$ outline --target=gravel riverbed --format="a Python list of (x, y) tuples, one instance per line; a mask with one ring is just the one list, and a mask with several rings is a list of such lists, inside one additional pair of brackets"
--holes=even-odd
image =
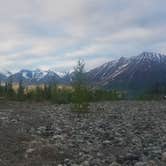
[(124, 101), (108, 102), (94, 103), (90, 104), (90, 109), (89, 113), (80, 114), (71, 112), (69, 105), (58, 105), (46, 103), (11, 102), (1, 102), (0, 103), (0, 166), (166, 166), (166, 101), (150, 101), (145, 102), (135, 101)]

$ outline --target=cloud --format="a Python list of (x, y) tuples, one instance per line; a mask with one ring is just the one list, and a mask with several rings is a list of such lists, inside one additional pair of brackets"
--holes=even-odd
[(15, 71), (24, 68), (34, 69), (37, 68), (55, 68), (60, 71), (63, 71), (72, 69), (78, 59), (85, 59), (87, 70), (107, 61), (118, 58), (121, 56), (133, 56), (138, 54), (143, 51), (154, 51), (166, 53), (165, 47), (166, 41), (165, 33), (166, 23), (165, 18), (166, 14), (165, 5), (166, 7), (166, 2), (162, 0), (131, 0), (72, 0), (68, 1), (64, 0), (17, 0), (13, 1), (9, 0), (0, 0), (0, 57), (1, 65), (0, 69), (4, 68)]

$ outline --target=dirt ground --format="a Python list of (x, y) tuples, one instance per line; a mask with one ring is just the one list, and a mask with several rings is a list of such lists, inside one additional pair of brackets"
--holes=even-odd
[(0, 101), (0, 166), (166, 166), (166, 101), (156, 102), (124, 101), (95, 103), (91, 104), (89, 113), (81, 114), (72, 112), (69, 105), (57, 105), (46, 103), (11, 102)]

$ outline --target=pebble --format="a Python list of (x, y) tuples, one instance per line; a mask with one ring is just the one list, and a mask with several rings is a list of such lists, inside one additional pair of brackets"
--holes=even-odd
[(147, 166), (147, 162), (138, 162), (133, 166)]
[[(9, 121), (14, 122), (12, 119), (22, 119), (14, 124), (12, 122), (10, 127), (8, 123), (4, 123), (0, 130), (1, 133), (8, 133), (6, 134), (1, 134), (0, 151), (10, 161), (19, 160), (20, 165), (25, 165), (26, 160), (34, 165), (34, 159), (38, 161), (40, 166), (41, 164), (50, 165), (52, 161), (60, 164), (57, 166), (138, 166), (166, 166), (166, 154), (165, 133), (166, 129), (165, 122), (165, 107), (162, 109), (157, 109), (166, 105), (166, 103), (140, 102), (138, 103), (134, 101), (131, 102), (127, 101), (122, 101), (118, 102), (105, 102), (104, 107), (108, 109), (102, 111), (102, 115), (95, 113), (96, 109), (96, 105), (100, 105), (100, 103), (91, 104), (91, 112), (86, 116), (80, 114), (77, 116), (69, 111), (68, 105), (58, 105), (56, 110), (50, 112), (47, 104), (45, 109), (34, 105), (33, 110), (30, 106), (27, 111), (15, 113), (9, 116), (6, 110), (2, 115), (0, 110), (0, 125), (6, 117)], [(23, 157), (23, 161), (18, 159)], [(18, 112), (17, 108), (13, 110)], [(42, 147), (49, 147), (50, 148), (44, 148)], [(7, 139), (6, 136), (10, 136)]]
[(89, 161), (85, 161), (80, 165), (85, 166), (89, 166), (89, 164), (90, 166)]
[(162, 152), (162, 157), (161, 157), (163, 162), (166, 162), (166, 152), (164, 152), (163, 154)]
[(122, 166), (116, 162), (114, 162), (109, 165), (111, 166)]

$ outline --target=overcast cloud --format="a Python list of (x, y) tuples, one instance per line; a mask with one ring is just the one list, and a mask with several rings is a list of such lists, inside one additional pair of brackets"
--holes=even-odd
[(166, 9), (165, 11), (166, 1), (162, 0), (79, 0), (4, 0), (0, 0), (0, 70), (8, 69), (12, 71), (16, 71), (23, 68), (31, 69), (40, 68), (45, 69), (54, 68), (61, 72), (62, 71), (71, 70), (78, 59), (84, 59), (86, 63), (86, 68), (89, 69), (110, 60), (119, 58), (121, 56), (134, 56), (144, 51), (150, 51), (164, 53), (166, 54)]

